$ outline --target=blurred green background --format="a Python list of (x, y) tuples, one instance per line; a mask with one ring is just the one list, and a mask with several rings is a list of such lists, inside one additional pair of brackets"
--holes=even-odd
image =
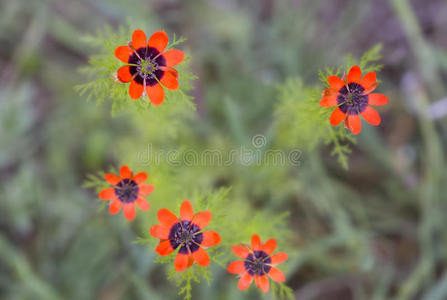
[[(293, 288), (295, 299), (412, 299), (435, 300), (447, 299), (447, 232), (446, 228), (447, 196), (446, 156), (447, 120), (447, 2), (443, 0), (320, 0), (169, 0), (147, 1), (134, 0), (24, 1), (0, 0), (0, 299), (178, 299), (175, 284), (167, 281), (163, 267), (153, 262), (155, 255), (150, 247), (132, 244), (136, 237), (147, 235), (147, 230), (98, 210), (100, 204), (93, 190), (82, 188), (87, 175), (124, 162), (121, 154), (127, 150), (130, 160), (151, 141), (169, 149), (183, 145), (195, 149), (229, 149), (250, 144), (253, 135), (262, 134), (274, 141), (271, 125), (278, 104), (278, 86), (290, 77), (301, 77), (306, 85), (318, 83), (318, 68), (342, 65), (348, 52), (357, 57), (377, 43), (383, 43), (383, 70), (377, 75), (381, 81), (377, 91), (390, 97), (390, 104), (378, 109), (384, 121), (377, 129), (365, 124), (349, 159), (349, 171), (344, 170), (330, 154), (332, 148), (324, 146), (309, 152), (303, 149), (300, 166), (287, 168), (270, 167), (250, 168), (238, 165), (216, 168), (182, 168), (184, 186), (210, 188), (233, 186), (230, 197), (273, 213), (289, 211), (288, 228), (293, 232), (286, 245), (291, 257), (286, 265), (287, 284)], [(198, 110), (186, 119), (187, 128), (174, 133), (160, 129), (158, 135), (146, 132), (128, 111), (110, 117), (110, 105), (87, 102), (74, 91), (74, 86), (87, 81), (77, 71), (94, 51), (81, 42), (81, 37), (110, 25), (114, 28), (129, 22), (147, 24), (146, 32), (159, 28), (188, 38), (180, 47), (191, 57), (191, 70), (197, 77), (191, 92)], [(262, 296), (257, 292), (242, 293), (237, 291), (235, 277), (215, 268), (214, 282), (194, 286), (193, 299), (258, 299)], [(149, 199), (153, 206), (152, 217), (159, 207)], [(158, 127), (146, 119), (149, 128)]]

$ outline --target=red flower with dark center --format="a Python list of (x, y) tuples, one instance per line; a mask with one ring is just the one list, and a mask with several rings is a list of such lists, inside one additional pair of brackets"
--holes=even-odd
[(115, 56), (121, 61), (128, 64), (118, 69), (117, 74), (118, 80), (124, 83), (130, 82), (129, 93), (131, 98), (135, 100), (139, 98), (146, 93), (152, 104), (159, 105), (163, 102), (165, 93), (163, 88), (160, 84), (169, 89), (174, 90), (178, 88), (178, 72), (172, 67), (179, 64), (183, 61), (184, 55), (182, 51), (175, 49), (165, 50), (168, 43), (168, 37), (166, 33), (162, 31), (157, 31), (147, 40), (145, 33), (141, 30), (135, 30), (132, 36), (132, 42), (127, 46), (120, 46), (115, 49)]
[(194, 214), (192, 206), (190, 202), (186, 200), (182, 203), (180, 210), (180, 218), (178, 218), (170, 211), (166, 209), (159, 210), (158, 215), (159, 225), (155, 225), (150, 228), (150, 234), (155, 237), (160, 239), (160, 243), (155, 250), (159, 255), (164, 256), (168, 255), (179, 248), (178, 252), (175, 259), (175, 268), (179, 273), (191, 266), (195, 260), (201, 266), (208, 266), (210, 261), (208, 254), (203, 247), (207, 248), (219, 244), (221, 239), (218, 233), (213, 231), (203, 231), (210, 221), (212, 217), (211, 211), (204, 211)]
[(361, 122), (360, 115), (369, 123), (376, 126), (380, 124), (381, 119), (378, 113), (369, 105), (384, 105), (389, 101), (387, 97), (381, 94), (371, 93), (378, 85), (375, 72), (369, 72), (362, 77), (360, 67), (354, 66), (350, 69), (349, 74), (341, 79), (336, 76), (328, 76), (328, 82), (330, 87), (323, 92), (323, 96), (319, 104), (324, 107), (328, 107), (339, 106), (331, 113), (330, 122), (334, 127), (344, 120), (345, 127), (350, 129), (353, 134), (358, 134), (361, 130)]
[(233, 253), (243, 259), (230, 263), (227, 269), (229, 273), (238, 274), (240, 278), (238, 284), (238, 288), (241, 290), (245, 290), (250, 286), (254, 278), (256, 286), (264, 292), (268, 292), (269, 288), (269, 281), (267, 275), (273, 280), (279, 282), (284, 282), (286, 278), (284, 274), (278, 269), (275, 266), (287, 260), (288, 256), (286, 253), (282, 252), (272, 255), (276, 247), (276, 239), (268, 239), (263, 245), (261, 242), (260, 237), (256, 234), (254, 234), (251, 239), (252, 246), (244, 245), (237, 245), (232, 247)]
[(120, 170), (120, 176), (113, 174), (105, 174), (106, 181), (113, 186), (102, 190), (99, 194), (99, 198), (103, 200), (111, 200), (109, 211), (112, 214), (116, 214), (120, 211), (122, 206), (124, 205), (124, 210), (123, 208), (125, 218), (130, 221), (135, 218), (135, 203), (141, 210), (146, 211), (150, 209), (150, 204), (142, 197), (149, 195), (155, 188), (149, 184), (141, 184), (147, 179), (147, 175), (144, 171), (133, 175), (130, 169), (125, 165), (123, 165)]

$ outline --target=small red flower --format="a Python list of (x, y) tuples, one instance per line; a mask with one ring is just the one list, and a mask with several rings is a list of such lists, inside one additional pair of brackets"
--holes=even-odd
[(240, 278), (238, 283), (238, 287), (241, 291), (247, 289), (251, 284), (254, 278), (256, 286), (264, 292), (268, 292), (269, 288), (269, 282), (267, 275), (273, 280), (279, 282), (284, 282), (286, 278), (282, 271), (274, 267), (288, 259), (288, 255), (284, 252), (277, 253), (273, 255), (272, 254), (276, 247), (276, 239), (270, 239), (265, 242), (267, 243), (262, 244), (260, 238), (257, 234), (254, 234), (251, 239), (252, 248), (247, 245), (237, 245), (232, 247), (233, 253), (243, 259), (230, 263), (227, 269), (229, 273), (238, 274)]
[(165, 50), (168, 43), (168, 37), (166, 33), (162, 31), (157, 31), (147, 40), (145, 33), (141, 30), (134, 30), (132, 37), (132, 41), (128, 43), (128, 46), (118, 46), (115, 51), (115, 56), (121, 61), (128, 64), (118, 69), (117, 74), (118, 80), (124, 83), (130, 82), (129, 93), (131, 98), (135, 100), (139, 98), (146, 93), (153, 105), (160, 105), (164, 99), (164, 90), (160, 83), (167, 88), (173, 90), (178, 89), (178, 72), (172, 67), (179, 64), (183, 61), (184, 55), (182, 51), (175, 49)]
[(150, 209), (150, 205), (143, 197), (150, 194), (155, 189), (151, 184), (142, 184), (147, 178), (147, 174), (144, 172), (140, 172), (133, 176), (131, 170), (125, 165), (123, 165), (120, 170), (120, 176), (107, 173), (105, 176), (106, 181), (113, 186), (102, 190), (99, 194), (99, 198), (103, 200), (111, 200), (109, 211), (112, 214), (117, 214), (121, 209), (124, 203), (124, 209), (123, 209), (125, 218), (130, 221), (134, 219), (135, 215), (135, 208), (134, 204), (136, 204), (141, 210), (146, 211)]
[(210, 247), (219, 244), (221, 239), (218, 233), (213, 231), (203, 231), (210, 221), (212, 217), (211, 211), (204, 211), (193, 214), (193, 209), (191, 203), (186, 200), (182, 204), (180, 210), (180, 218), (177, 218), (172, 212), (167, 209), (163, 209), (159, 210), (158, 215), (159, 225), (155, 225), (150, 228), (150, 234), (155, 237), (160, 239), (160, 243), (155, 250), (159, 255), (164, 256), (168, 255), (178, 248), (179, 249), (174, 262), (176, 271), (180, 272), (191, 266), (195, 260), (201, 266), (208, 266), (210, 261), (208, 254), (203, 247)]
[(361, 120), (359, 114), (369, 123), (376, 126), (380, 124), (381, 119), (378, 113), (369, 105), (384, 105), (389, 101), (387, 97), (381, 94), (371, 93), (377, 86), (376, 76), (375, 72), (369, 72), (362, 77), (360, 67), (354, 66), (350, 69), (349, 74), (341, 79), (336, 76), (328, 76), (328, 82), (330, 87), (323, 92), (323, 96), (319, 104), (324, 107), (329, 107), (338, 106), (333, 112), (330, 118), (330, 123), (334, 126), (338, 125), (341, 121), (344, 121), (345, 127), (350, 129), (353, 134), (358, 134), (361, 130)]

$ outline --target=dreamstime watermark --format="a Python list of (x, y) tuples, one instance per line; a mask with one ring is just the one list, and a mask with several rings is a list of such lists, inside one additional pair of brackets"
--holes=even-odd
[(146, 165), (158, 165), (165, 163), (171, 166), (195, 166), (214, 167), (231, 166), (235, 164), (243, 166), (299, 166), (301, 162), (301, 158), (302, 152), (297, 149), (287, 151), (275, 149), (266, 149), (267, 141), (266, 137), (262, 135), (254, 135), (251, 142), (251, 147), (241, 146), (237, 149), (226, 150), (214, 149), (206, 149), (201, 151), (189, 149), (175, 149), (168, 150), (154, 149), (151, 143), (144, 150), (137, 152), (137, 160)]

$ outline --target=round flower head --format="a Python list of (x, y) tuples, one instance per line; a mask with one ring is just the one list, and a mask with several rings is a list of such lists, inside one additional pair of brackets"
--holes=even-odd
[(361, 122), (360, 115), (369, 123), (373, 125), (379, 125), (381, 121), (379, 114), (369, 105), (383, 105), (388, 102), (388, 98), (381, 94), (371, 93), (377, 86), (376, 76), (375, 72), (369, 72), (362, 77), (360, 67), (354, 66), (350, 69), (349, 74), (341, 79), (336, 76), (328, 76), (328, 82), (330, 87), (323, 92), (323, 96), (319, 104), (324, 107), (331, 107), (338, 106), (333, 112), (330, 118), (330, 122), (334, 127), (344, 120), (345, 127), (350, 129), (353, 134), (358, 134), (361, 130)]
[(269, 282), (267, 275), (273, 280), (279, 282), (285, 282), (285, 275), (278, 269), (275, 266), (287, 260), (288, 255), (283, 252), (272, 254), (276, 247), (276, 239), (268, 239), (263, 245), (261, 242), (260, 237), (256, 234), (254, 234), (251, 239), (251, 248), (247, 245), (237, 245), (232, 247), (233, 253), (243, 259), (241, 260), (235, 261), (229, 264), (227, 269), (229, 273), (238, 274), (240, 278), (238, 283), (238, 287), (241, 291), (247, 289), (251, 284), (254, 278), (256, 286), (264, 292), (268, 292), (269, 288)]
[(175, 49), (165, 50), (168, 43), (168, 37), (166, 33), (162, 31), (157, 31), (147, 40), (145, 33), (141, 30), (135, 30), (132, 36), (132, 40), (128, 46), (120, 46), (116, 48), (115, 55), (119, 60), (128, 64), (117, 70), (117, 76), (118, 80), (124, 83), (130, 82), (129, 93), (131, 98), (135, 100), (139, 98), (143, 95), (147, 94), (152, 104), (159, 105), (164, 101), (164, 90), (160, 83), (167, 88), (174, 90), (178, 88), (178, 72), (172, 67), (179, 64), (183, 61), (184, 55), (182, 51)]
[(103, 200), (111, 200), (109, 210), (111, 214), (116, 214), (120, 211), (122, 206), (124, 205), (124, 210), (123, 208), (125, 218), (130, 221), (134, 219), (135, 215), (135, 204), (143, 211), (149, 210), (150, 206), (148, 202), (143, 197), (150, 194), (155, 188), (149, 184), (142, 184), (147, 178), (147, 174), (143, 172), (137, 173), (134, 177), (128, 166), (123, 165), (120, 170), (120, 176), (113, 174), (105, 174), (106, 181), (113, 186), (100, 191), (99, 198)]
[(204, 211), (193, 214), (193, 209), (191, 203), (186, 200), (182, 203), (180, 210), (180, 218), (178, 218), (170, 211), (166, 209), (159, 210), (158, 215), (159, 225), (155, 225), (150, 228), (150, 234), (161, 241), (155, 250), (159, 255), (164, 256), (168, 255), (177, 249), (179, 249), (174, 262), (176, 271), (180, 272), (191, 266), (195, 260), (200, 266), (208, 266), (210, 261), (209, 257), (204, 248), (214, 246), (220, 243), (220, 238), (219, 234), (213, 231), (203, 231), (210, 221), (212, 216), (210, 211)]

